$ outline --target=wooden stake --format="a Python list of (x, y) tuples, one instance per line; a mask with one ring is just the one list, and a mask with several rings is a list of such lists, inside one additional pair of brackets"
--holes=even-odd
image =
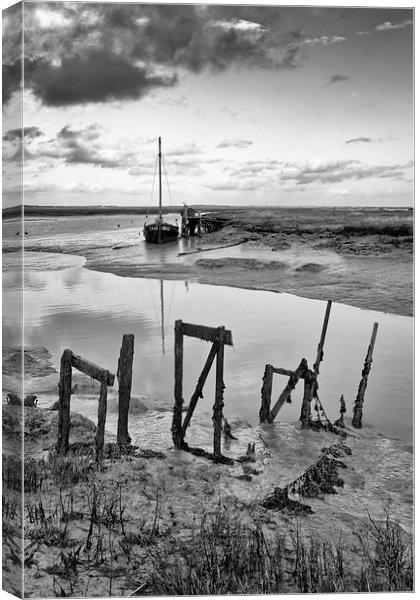
[(174, 390), (175, 402), (173, 414), (172, 431), (173, 442), (176, 448), (181, 449), (183, 445), (182, 420), (182, 407), (183, 403), (182, 392), (183, 368), (183, 324), (182, 320), (177, 320), (175, 323), (175, 347), (174, 351), (175, 357), (175, 381)]
[(225, 331), (225, 327), (219, 327), (218, 330), (218, 346), (216, 366), (215, 403), (213, 409), (214, 439), (214, 455), (215, 459), (221, 457), (221, 438), (223, 422), (223, 401), (224, 383), (223, 379), (224, 371), (224, 351)]
[(202, 397), (202, 391), (206, 380), (215, 358), (217, 354), (218, 346), (218, 342), (214, 342), (211, 348), (205, 364), (203, 369), (200, 375), (198, 380), (197, 385), (193, 394), (190, 401), (187, 412), (182, 425), (182, 437), (184, 438), (186, 431), (199, 398)]
[(263, 379), (263, 385), (261, 391), (261, 406), (259, 414), (260, 424), (268, 421), (270, 411), (271, 403), (272, 386), (273, 380), (273, 368), (271, 364), (266, 364)]
[(72, 374), (71, 359), (72, 361), (72, 353), (70, 349), (65, 349), (61, 357), (60, 366), (59, 393), (58, 418), (58, 435), (56, 449), (59, 454), (67, 454), (69, 443), (70, 421), (70, 406)]
[(117, 443), (120, 450), (126, 448), (131, 442), (131, 438), (128, 431), (128, 417), (131, 394), (132, 380), (132, 369), (134, 349), (134, 334), (124, 334), (118, 364), (117, 376), (119, 384), (119, 410), (117, 430)]
[(325, 341), (326, 333), (331, 309), (332, 301), (328, 300), (322, 329), (320, 341), (318, 345), (317, 351), (317, 355), (316, 360), (314, 366), (314, 370), (316, 377), (319, 373), (320, 364), (323, 359), (323, 348)]
[(373, 328), (372, 334), (365, 360), (361, 381), (360, 380), (357, 396), (355, 402), (352, 423), (353, 427), (358, 428), (362, 428), (362, 421), (364, 398), (367, 386), (369, 373), (371, 368), (374, 348), (378, 329), (378, 323), (375, 322)]
[(291, 376), (285, 388), (280, 395), (279, 398), (269, 414), (268, 419), (267, 419), (269, 423), (272, 423), (276, 417), (280, 409), (290, 396), (291, 392), (294, 390), (299, 379), (304, 377), (308, 369), (307, 361), (303, 358), (301, 362), (295, 372)]
[(103, 457), (104, 439), (107, 408), (107, 379), (106, 375), (101, 383), (99, 400), (98, 407), (98, 418), (96, 438), (96, 460), (101, 460)]

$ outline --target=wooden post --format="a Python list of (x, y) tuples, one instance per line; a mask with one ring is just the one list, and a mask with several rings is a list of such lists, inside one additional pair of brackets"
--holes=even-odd
[(98, 418), (96, 438), (96, 460), (101, 460), (103, 457), (104, 439), (107, 408), (107, 378), (105, 377), (101, 382), (100, 393), (98, 407)]
[(128, 431), (128, 417), (131, 394), (132, 378), (132, 369), (134, 349), (134, 334), (124, 334), (118, 362), (117, 376), (119, 384), (119, 410), (117, 430), (117, 443), (120, 450), (125, 448), (131, 444), (131, 438)]
[(273, 368), (271, 364), (266, 364), (263, 379), (263, 385), (261, 391), (261, 406), (259, 414), (260, 424), (268, 421), (271, 405), (271, 400), (273, 377)]
[(201, 238), (202, 234), (202, 228), (201, 215), (201, 211), (198, 211), (198, 237)]
[(175, 447), (181, 449), (183, 444), (182, 423), (182, 407), (183, 403), (182, 392), (183, 368), (183, 325), (182, 320), (177, 320), (175, 323), (175, 347), (174, 351), (175, 357), (175, 383), (174, 390), (175, 402), (173, 414), (172, 431), (172, 435)]
[(302, 403), (301, 410), (300, 420), (302, 424), (302, 427), (308, 427), (310, 422), (311, 414), (311, 403), (313, 396), (313, 391), (316, 380), (316, 376), (313, 370), (308, 369), (305, 375), (304, 382), (304, 394)]
[(323, 348), (325, 340), (331, 308), (332, 303), (331, 299), (327, 301), (327, 306), (324, 318), (320, 341), (318, 345), (317, 351), (317, 355), (316, 360), (314, 366), (314, 370), (316, 377), (319, 373), (319, 369), (320, 363), (323, 358)]
[(224, 371), (224, 351), (225, 331), (225, 327), (218, 327), (218, 345), (216, 365), (215, 403), (213, 409), (214, 439), (214, 458), (216, 459), (221, 456), (221, 440), (223, 421), (223, 401), (224, 383), (223, 379)]
[(294, 390), (299, 379), (304, 377), (308, 369), (307, 361), (303, 358), (296, 371), (292, 373), (286, 386), (276, 403), (270, 412), (268, 418), (268, 422), (272, 423), (283, 405), (288, 399), (292, 391)]
[(58, 420), (58, 435), (56, 449), (59, 454), (67, 454), (69, 443), (70, 421), (70, 406), (72, 374), (71, 359), (72, 361), (72, 353), (70, 349), (65, 349), (61, 357), (60, 368), (59, 391)]
[(353, 427), (358, 428), (362, 428), (362, 421), (364, 398), (367, 386), (369, 373), (371, 368), (374, 347), (378, 329), (378, 323), (375, 322), (373, 328), (372, 334), (365, 360), (361, 381), (360, 380), (357, 396), (355, 402), (352, 423)]
[(190, 401), (187, 412), (182, 425), (182, 437), (184, 438), (185, 434), (193, 413), (199, 398), (202, 397), (202, 391), (206, 380), (213, 363), (215, 356), (216, 358), (218, 347), (218, 343), (217, 341), (213, 343), (203, 369), (200, 375), (198, 380), (197, 385), (193, 394)]

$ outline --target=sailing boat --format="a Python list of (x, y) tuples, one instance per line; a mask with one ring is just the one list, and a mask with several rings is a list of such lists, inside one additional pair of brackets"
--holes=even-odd
[(159, 213), (157, 218), (154, 223), (144, 225), (143, 231), (146, 242), (159, 244), (177, 240), (179, 235), (178, 226), (163, 221), (162, 216), (162, 178), (161, 171), (162, 163), (161, 140), (159, 136), (158, 141), (159, 176)]

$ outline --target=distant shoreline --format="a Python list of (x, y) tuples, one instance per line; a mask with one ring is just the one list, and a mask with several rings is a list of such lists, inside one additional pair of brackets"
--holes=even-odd
[[(54, 206), (24, 205), (24, 214), (28, 216), (60, 217), (71, 216), (85, 216), (127, 214), (158, 214), (158, 208), (145, 206), (125, 206), (121, 207), (115, 206), (68, 206), (62, 207)], [(391, 206), (387, 207), (379, 206), (342, 206), (338, 207), (320, 206), (298, 206), (244, 205), (236, 206), (225, 204), (227, 205), (193, 204), (194, 209), (204, 212), (237, 211), (243, 211), (256, 209), (276, 211), (294, 211), (298, 210), (307, 211), (311, 211), (321, 209), (325, 209), (336, 212), (360, 210), (367, 211), (393, 211), (398, 210), (412, 212), (414, 207), (402, 206)], [(2, 209), (2, 215), (3, 219), (13, 218), (21, 216), (22, 212), (22, 205), (15, 206)], [(163, 207), (163, 214), (181, 213), (185, 207), (181, 205), (172, 205)]]

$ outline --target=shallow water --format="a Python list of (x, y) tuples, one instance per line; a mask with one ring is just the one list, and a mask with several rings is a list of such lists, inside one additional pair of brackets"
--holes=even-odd
[[(53, 254), (27, 253), (25, 275), (25, 346), (45, 346), (52, 352), (54, 365), (58, 368), (61, 351), (67, 347), (111, 371), (116, 371), (122, 334), (135, 333), (135, 351), (133, 377), (133, 394), (149, 396), (158, 407), (171, 407), (173, 400), (173, 326), (176, 319), (212, 326), (224, 325), (233, 331), (234, 347), (225, 351), (225, 413), (228, 419), (240, 418), (256, 425), (260, 403), (260, 392), (265, 363), (294, 370), (303, 356), (310, 364), (314, 361), (325, 309), (325, 302), (300, 298), (292, 295), (175, 281), (137, 279), (86, 270), (77, 256), (69, 267), (71, 257)], [(330, 420), (338, 419), (339, 397), (344, 394), (350, 416), (373, 324), (379, 322), (379, 330), (366, 397), (365, 424), (411, 444), (413, 431), (412, 415), (413, 331), (412, 318), (364, 310), (333, 303), (319, 380), (319, 394)], [(13, 268), (14, 255), (6, 255), (3, 279), (3, 344), (19, 344), (19, 310), (14, 310), (16, 301), (17, 273)], [(210, 347), (204, 342), (187, 338), (184, 355), (184, 397), (187, 401), (192, 392)], [(293, 403), (284, 405), (277, 419), (291, 421), (298, 419), (303, 386), (299, 383), (292, 397)], [(210, 413), (214, 398), (214, 377), (210, 375), (199, 409)], [(273, 392), (273, 402), (287, 381), (284, 377), (276, 376)]]

